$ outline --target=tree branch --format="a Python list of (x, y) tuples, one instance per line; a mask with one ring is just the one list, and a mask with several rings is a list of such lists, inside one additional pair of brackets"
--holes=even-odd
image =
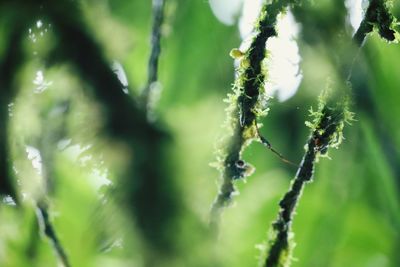
[(394, 20), (388, 9), (384, 0), (370, 0), (366, 13), (362, 21), (353, 38), (358, 47), (361, 47), (366, 37), (369, 33), (373, 31), (374, 27), (377, 29), (380, 36), (388, 41), (395, 41), (395, 32), (392, 28)]
[(351, 113), (347, 111), (347, 101), (340, 102), (334, 106), (325, 103), (323, 99), (320, 102), (318, 111), (312, 114), (315, 117), (313, 123), (307, 123), (312, 128), (312, 132), (306, 146), (306, 151), (290, 188), (279, 203), (280, 209), (278, 217), (272, 225), (272, 236), (269, 243), (269, 251), (263, 266), (268, 267), (288, 266), (291, 259), (291, 246), (290, 242), (291, 234), (291, 226), (295, 209), (303, 190), (304, 185), (312, 180), (315, 164), (318, 156), (326, 154), (329, 147), (338, 147), (342, 140), (342, 132), (345, 122), (351, 121)]
[[(255, 29), (256, 34), (248, 50), (244, 52), (241, 58), (241, 62), (233, 89), (233, 94), (228, 94), (228, 101), (230, 105), (227, 109), (227, 124), (228, 129), (231, 133), (225, 149), (220, 151), (218, 157), (218, 166), (222, 175), (222, 182), (217, 197), (212, 205), (210, 217), (210, 226), (216, 230), (221, 215), (224, 208), (229, 205), (235, 192), (234, 181), (250, 175), (254, 169), (251, 165), (245, 162), (242, 158), (242, 153), (245, 147), (255, 140), (261, 141), (258, 132), (258, 128), (256, 119), (265, 113), (265, 104), (264, 85), (265, 75), (263, 69), (263, 61), (265, 57), (267, 39), (276, 35), (275, 27), (277, 20), (277, 16), (287, 8), (293, 1), (288, 0), (278, 1), (275, 0), (264, 4)], [(231, 54), (241, 54), (241, 52), (232, 50)]]
[[(319, 115), (313, 124), (315, 126), (306, 146), (306, 150), (299, 168), (289, 190), (279, 203), (280, 209), (277, 220), (272, 224), (272, 236), (269, 242), (269, 249), (268, 254), (263, 264), (266, 267), (278, 267), (289, 266), (291, 260), (292, 246), (290, 242), (291, 234), (291, 226), (295, 209), (297, 205), (305, 184), (312, 180), (315, 164), (319, 154), (326, 154), (328, 147), (337, 146), (341, 143), (340, 137), (345, 123), (352, 120), (352, 113), (347, 110), (347, 103), (343, 102), (338, 102), (334, 108), (329, 107), (326, 103), (320, 102)], [(390, 29), (393, 19), (387, 10), (382, 0), (371, 0), (365, 16), (352, 39), (360, 49), (361, 48), (367, 35), (373, 30), (373, 26), (377, 27), (382, 38), (390, 41), (394, 41), (394, 31)], [(350, 68), (347, 82), (349, 82), (352, 70)]]

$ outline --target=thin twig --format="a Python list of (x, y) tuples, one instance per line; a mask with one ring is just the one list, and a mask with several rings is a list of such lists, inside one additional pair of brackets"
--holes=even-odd
[(293, 166), (298, 167), (298, 165), (292, 162), (285, 157), (278, 151), (274, 148), (273, 148), (271, 143), (263, 136), (261, 134), (259, 131), (258, 127), (257, 130), (257, 134), (259, 138), (261, 143), (268, 149), (271, 151), (277, 156), (284, 162)]
[(161, 51), (161, 47), (162, 27), (164, 20), (165, 0), (153, 0), (153, 20), (151, 40), (151, 52), (148, 63), (148, 78), (147, 83), (142, 93), (144, 105), (150, 119), (151, 119), (154, 106), (155, 105), (153, 97), (155, 93), (159, 94), (154, 90), (160, 90), (159, 86), (157, 86), (158, 76), (158, 69), (159, 59)]
[(37, 204), (37, 211), (36, 213), (38, 218), (39, 224), (41, 228), (43, 233), (45, 234), (52, 244), (58, 258), (63, 265), (65, 267), (69, 267), (71, 266), (69, 262), (68, 258), (58, 238), (55, 230), (51, 222), (49, 217), (47, 204), (46, 204), (42, 201)]

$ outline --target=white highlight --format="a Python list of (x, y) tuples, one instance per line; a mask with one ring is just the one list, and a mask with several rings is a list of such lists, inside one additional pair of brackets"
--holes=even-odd
[(240, 9), (242, 5), (243, 0), (210, 0), (209, 3), (212, 11), (219, 21), (227, 25), (233, 25), (240, 12)]
[(361, 22), (365, 12), (368, 6), (369, 2), (368, 0), (345, 0), (345, 5), (348, 11), (347, 19), (350, 23), (353, 29), (353, 33), (355, 33)]
[(38, 86), (34, 89), (34, 93), (40, 94), (41, 93), (45, 91), (52, 83), (51, 81), (49, 82), (45, 80), (43, 72), (44, 71), (38, 70), (36, 73), (35, 79), (32, 81), (34, 85)]
[(109, 180), (108, 176), (108, 172), (107, 170), (103, 172), (98, 169), (93, 169), (88, 178), (92, 185), (96, 190), (98, 190), (103, 186), (107, 186), (112, 184), (111, 180)]
[(117, 61), (114, 61), (112, 64), (111, 68), (113, 72), (117, 75), (117, 77), (123, 86), (123, 89), (122, 89), (125, 94), (128, 94), (129, 92), (127, 88), (128, 86), (128, 80), (122, 64)]
[(36, 23), (37, 28), (41, 28), (43, 25), (43, 24), (41, 20), (38, 20)]
[(6, 205), (12, 206), (16, 206), (16, 202), (14, 200), (11, 196), (5, 196), (3, 199), (3, 203)]
[(243, 39), (247, 38), (253, 31), (256, 21), (261, 11), (263, 0), (241, 0), (244, 1), (243, 5), (242, 14), (239, 21), (239, 28), (240, 34), (242, 38)]
[[(279, 101), (285, 101), (292, 97), (297, 91), (302, 79), (302, 75), (299, 65), (301, 58), (299, 54), (299, 49), (296, 40), (300, 27), (295, 21), (293, 15), (289, 12), (285, 15), (279, 16), (276, 27), (278, 32), (278, 37), (270, 38), (267, 43), (268, 57), (265, 64), (268, 73), (266, 85), (266, 91), (269, 96), (277, 95)], [(243, 40), (239, 50), (246, 51), (249, 47), (254, 36), (253, 28), (261, 11), (263, 0), (240, 0), (242, 6), (242, 10), (238, 25), (240, 34)], [(230, 0), (210, 0), (210, 5), (214, 13), (219, 20), (226, 24), (230, 24), (238, 11), (230, 6), (238, 5), (236, 0), (234, 5)], [(239, 65), (239, 60), (236, 60), (235, 64)], [(361, 1), (359, 0), (350, 0), (353, 1)]]
[(67, 148), (71, 143), (72, 140), (70, 139), (64, 139), (60, 140), (57, 144), (57, 147), (59, 150), (63, 150)]
[[(90, 150), (91, 145), (82, 146), (78, 144), (71, 145), (71, 140), (69, 139), (65, 141), (69, 144), (63, 149), (63, 153), (64, 153), (73, 161), (78, 162), (82, 166), (87, 166), (89, 162), (93, 159), (92, 155), (88, 154), (84, 154), (89, 148)], [(108, 174), (108, 170), (105, 168), (100, 168), (94, 167), (89, 174), (88, 179), (90, 183), (94, 189), (99, 190), (102, 186), (107, 185), (105, 186), (112, 184), (112, 182), (109, 178)], [(104, 162), (100, 162), (101, 165)]]
[(36, 148), (32, 146), (26, 146), (25, 149), (27, 154), (28, 160), (30, 160), (34, 169), (36, 169), (39, 175), (43, 174), (42, 173), (42, 159), (40, 153), (40, 151)]
[(301, 60), (297, 43), (295, 39), (298, 35), (299, 31), (299, 26), (295, 21), (291, 12), (287, 12), (287, 14), (278, 17), (277, 26), (278, 36), (269, 39), (267, 43), (267, 49), (270, 55), (266, 58), (267, 73), (268, 71), (267, 80), (265, 84), (266, 92), (269, 96), (277, 95), (279, 101), (284, 102), (293, 96), (297, 91), (302, 79), (302, 75), (300, 69), (299, 64)]

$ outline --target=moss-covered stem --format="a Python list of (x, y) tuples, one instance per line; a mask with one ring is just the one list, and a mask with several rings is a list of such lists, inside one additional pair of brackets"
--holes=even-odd
[[(291, 246), (294, 246), (290, 243), (291, 233), (291, 226), (294, 213), (305, 184), (311, 181), (313, 176), (314, 168), (318, 154), (322, 154), (326, 153), (332, 139), (335, 133), (342, 131), (345, 121), (350, 120), (350, 113), (346, 112), (346, 107), (338, 104), (337, 108), (331, 109), (324, 103), (319, 107), (322, 111), (321, 119), (308, 141), (306, 146), (306, 150), (299, 168), (289, 190), (279, 203), (280, 209), (277, 220), (273, 223), (273, 236), (270, 240), (268, 254), (262, 265), (266, 267), (281, 267), (290, 265), (291, 257)], [(362, 21), (353, 38), (354, 43), (361, 48), (367, 35), (372, 31), (374, 26), (377, 28), (381, 37), (389, 41), (394, 41), (394, 32), (391, 28), (393, 19), (383, 1), (379, 0), (371, 0), (364, 18)], [(351, 72), (350, 68), (347, 80), (349, 82)], [(325, 129), (322, 136), (320, 136), (321, 129)]]
[(158, 80), (158, 71), (159, 59), (161, 51), (161, 47), (162, 27), (164, 20), (164, 16), (165, 4), (166, 0), (153, 0), (152, 9), (153, 18), (151, 40), (151, 51), (148, 63), (148, 74), (147, 83), (142, 93), (143, 100), (143, 104), (150, 117), (154, 106), (153, 100), (152, 98), (152, 94), (155, 94), (154, 90), (160, 90), (156, 84)]
[(314, 122), (308, 124), (313, 130), (306, 146), (306, 151), (290, 188), (279, 203), (280, 210), (277, 218), (272, 227), (272, 237), (268, 245), (269, 248), (267, 257), (262, 266), (269, 267), (278, 267), (289, 266), (291, 258), (291, 245), (290, 241), (291, 233), (291, 227), (293, 216), (304, 186), (306, 183), (311, 181), (313, 176), (315, 163), (319, 155), (327, 153), (328, 147), (337, 147), (340, 143), (342, 139), (341, 131), (343, 130), (344, 122), (349, 120), (350, 113), (346, 110), (346, 101), (333, 107), (324, 103), (320, 104), (320, 109), (315, 114)]
[(256, 120), (263, 113), (264, 105), (263, 97), (265, 75), (263, 71), (263, 61), (265, 57), (267, 40), (271, 37), (276, 36), (276, 24), (278, 15), (285, 10), (292, 1), (288, 0), (277, 1), (275, 0), (264, 4), (255, 28), (256, 33), (249, 48), (244, 54), (238, 71), (238, 75), (234, 83), (233, 94), (227, 96), (231, 106), (227, 108), (228, 115), (228, 125), (231, 135), (224, 150), (219, 158), (219, 163), (222, 175), (222, 182), (217, 196), (211, 208), (210, 225), (213, 229), (217, 227), (223, 209), (230, 204), (232, 197), (235, 192), (234, 181), (245, 177), (251, 173), (252, 167), (242, 159), (242, 153), (245, 147), (254, 140), (259, 139)]
[(367, 34), (373, 31), (374, 27), (377, 29), (380, 36), (388, 41), (395, 41), (395, 31), (391, 28), (393, 27), (394, 19), (388, 9), (386, 5), (385, 0), (370, 0), (369, 5), (367, 9), (364, 17), (359, 27), (354, 35), (353, 39), (357, 46), (362, 46)]

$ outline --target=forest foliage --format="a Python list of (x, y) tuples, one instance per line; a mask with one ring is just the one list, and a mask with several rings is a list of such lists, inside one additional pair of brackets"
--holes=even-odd
[[(250, 0), (236, 1), (162, 0), (144, 1), (106, 0), (92, 1), (0, 0), (0, 266), (11, 267), (38, 266), (291, 266), (331, 266), (400, 267), (400, 143), (399, 66), (400, 1), (366, 0), (358, 26), (352, 26), (351, 6), (361, 1), (261, 0), (261, 10), (255, 12), (252, 33), (245, 39), (240, 14), (223, 21), (214, 6), (225, 3), (227, 10), (240, 2), (238, 12), (245, 11)], [(297, 53), (286, 52), (297, 73), (285, 68), (279, 70), (285, 82), (296, 76), (299, 84), (290, 95), (282, 97), (283, 85), (273, 79), (276, 70), (270, 61), (280, 56), (272, 50), (277, 37), (289, 35), (280, 25), (287, 15), (292, 18), (299, 32), (289, 40)]]

